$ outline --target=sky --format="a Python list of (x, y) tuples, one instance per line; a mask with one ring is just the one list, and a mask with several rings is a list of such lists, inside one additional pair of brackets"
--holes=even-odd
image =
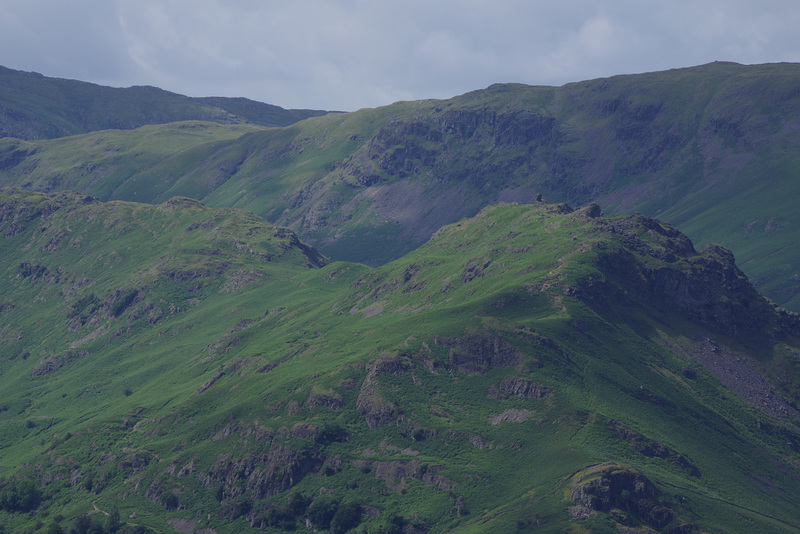
[(190, 96), (240, 96), (284, 107), (348, 111), (385, 105), (401, 100), (448, 98), (497, 83), (514, 82), (536, 85), (557, 85), (620, 74), (651, 72), (726, 60), (746, 64), (800, 61), (800, 2), (793, 0), (393, 0), (0, 0), (0, 66), (112, 86), (151, 85)]

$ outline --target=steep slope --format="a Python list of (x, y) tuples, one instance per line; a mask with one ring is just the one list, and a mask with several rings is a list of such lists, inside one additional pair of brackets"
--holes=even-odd
[(564, 205), (498, 205), (440, 231), (423, 247), (381, 268), (327, 261), (288, 232), (238, 210), (213, 210), (181, 197), (158, 206), (98, 201), (78, 195), (5, 191), (0, 211), (2, 308), (2, 473), (0, 515), (12, 529), (49, 527), (61, 516), (63, 528), (119, 517), (125, 528), (215, 532), (306, 530), (398, 532), (469, 532), (652, 529), (662, 532), (794, 532), (799, 524), (798, 319), (758, 295), (724, 249), (712, 245), (697, 252), (689, 240), (668, 225), (640, 216), (606, 219), (595, 204), (575, 212)]
[(595, 200), (612, 213), (640, 212), (665, 219), (688, 233), (699, 244), (716, 242), (733, 249), (746, 272), (767, 295), (780, 304), (800, 311), (800, 257), (793, 199), (797, 196), (799, 132), (798, 125), (800, 65), (788, 64), (745, 66), (728, 63), (715, 63), (698, 67), (588, 81), (559, 87), (532, 87), (513, 84), (497, 85), (444, 101), (403, 102), (372, 110), (314, 118), (294, 125), (170, 154), (159, 154), (159, 160), (126, 158), (127, 173), (108, 188), (104, 178), (119, 165), (117, 160), (98, 161), (91, 173), (77, 163), (53, 170), (55, 146), (51, 141), (25, 144), (10, 139), (0, 144), (1, 183), (45, 190), (70, 187), (102, 198), (162, 202), (175, 195), (197, 198), (211, 205), (244, 207), (292, 229), (332, 258), (378, 265), (411, 251), (443, 225), (477, 213), (484, 206), (499, 201), (528, 202), (541, 192), (550, 200), (582, 205)]
[(78, 81), (46, 77), (36, 73), (23, 72), (0, 67), (0, 137), (13, 137), (23, 139), (48, 139), (109, 129), (132, 129), (146, 125), (191, 120), (213, 121), (225, 124), (251, 123), (263, 126), (285, 126), (309, 117), (321, 115), (327, 112), (312, 110), (290, 110), (242, 98), (192, 98), (151, 87), (112, 88)]
[[(134, 199), (151, 200), (164, 190), (170, 188), (175, 177), (184, 175), (195, 161), (205, 161), (218, 144), (239, 139), (247, 134), (264, 131), (262, 127), (245, 124), (226, 125), (200, 121), (187, 121), (161, 125), (145, 126), (131, 131), (107, 130), (37, 143), (10, 138), (0, 140), (0, 167), (17, 164), (17, 170), (23, 175), (33, 170), (19, 185), (45, 192), (56, 190), (87, 190), (102, 198), (118, 197)], [(218, 174), (224, 175), (237, 165), (236, 159), (226, 158), (214, 162)], [(49, 169), (48, 173), (38, 175), (33, 169)], [(213, 190), (213, 184), (208, 184), (207, 191)], [(164, 163), (166, 157), (172, 164)], [(184, 179), (192, 180), (190, 174)]]

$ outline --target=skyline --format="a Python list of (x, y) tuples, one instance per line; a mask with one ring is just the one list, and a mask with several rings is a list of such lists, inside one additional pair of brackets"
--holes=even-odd
[(682, 0), (656, 5), (627, 0), (545, 2), (510, 0), (442, 0), (434, 4), (420, 1), (309, 0), (293, 3), (252, 0), (82, 0), (67, 3), (62, 0), (6, 0), (0, 26), (0, 66), (116, 87), (150, 85), (189, 96), (240, 96), (283, 107), (348, 111), (391, 104), (396, 101), (451, 97), (502, 82), (557, 86), (589, 79), (694, 66), (718, 60), (749, 64), (800, 61), (800, 5), (787, 0), (769, 0), (757, 3), (741, 1)]

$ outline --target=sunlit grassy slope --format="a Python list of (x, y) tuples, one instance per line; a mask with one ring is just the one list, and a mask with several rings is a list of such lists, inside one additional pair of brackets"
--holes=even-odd
[(415, 249), (439, 229), (498, 201), (528, 203), (541, 192), (548, 200), (576, 205), (598, 202), (611, 214), (641, 212), (673, 223), (699, 243), (717, 242), (733, 250), (742, 267), (762, 291), (778, 303), (798, 312), (800, 258), (793, 200), (797, 196), (799, 139), (795, 122), (800, 106), (796, 89), (800, 73), (798, 64), (746, 65), (715, 63), (698, 67), (588, 81), (559, 87), (534, 87), (503, 83), (447, 100), (425, 100), (312, 118), (281, 128), (254, 130), (216, 125), (168, 125), (125, 133), (109, 131), (55, 141), (20, 142), (14, 139), (0, 140), (0, 183), (38, 190), (71, 189), (107, 199), (161, 203), (176, 195), (200, 199), (209, 205), (245, 208), (294, 231), (331, 258), (380, 265)]
[[(441, 230), (423, 247), (381, 268), (327, 260), (287, 230), (271, 226), (246, 211), (210, 208), (181, 197), (155, 206), (124, 202), (104, 203), (84, 195), (5, 190), (0, 205), (1, 311), (0, 504), (27, 479), (40, 491), (32, 511), (0, 510), (8, 531), (45, 530), (60, 516), (66, 530), (81, 513), (90, 512), (96, 524), (116, 506), (127, 529), (164, 532), (183, 521), (219, 532), (315, 530), (370, 532), (618, 531), (618, 525), (681, 532), (795, 532), (798, 524), (797, 341), (797, 317), (777, 309), (755, 293), (721, 248), (697, 250), (671, 227), (643, 217), (606, 219), (595, 205), (574, 212), (562, 205), (497, 205)], [(750, 389), (723, 373), (731, 390), (702, 365), (716, 354), (737, 361)], [(591, 496), (611, 487), (608, 506)], [(769, 378), (769, 396), (752, 393)]]

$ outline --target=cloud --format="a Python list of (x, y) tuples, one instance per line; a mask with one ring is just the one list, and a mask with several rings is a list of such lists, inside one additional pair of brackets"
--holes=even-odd
[(301, 2), (266, 0), (5, 0), (0, 25), (0, 65), (117, 86), (148, 84), (194, 96), (243, 96), (284, 106), (347, 110), (381, 105), (402, 99), (445, 98), (500, 82), (559, 85), (568, 82), (622, 73), (643, 72), (723, 60), (751, 63), (800, 60), (800, 5), (793, 0), (678, 0), (653, 4), (636, 0), (436, 0), (305, 0)]
[(108, 22), (114, 20), (114, 3), (101, 0), (85, 0), (80, 2), (13, 0), (3, 0), (3, 15), (0, 19), (0, 63), (8, 67), (26, 70), (37, 70), (57, 76), (92, 78), (114, 76), (122, 62), (122, 52), (115, 38), (115, 29)]
[(597, 67), (601, 68), (610, 63), (623, 63), (623, 57), (636, 47), (639, 35), (604, 15), (598, 15), (585, 20), (577, 30), (566, 32), (552, 51), (539, 57), (537, 63), (541, 65), (544, 77), (551, 79), (562, 79), (572, 77), (579, 73), (592, 74)]

